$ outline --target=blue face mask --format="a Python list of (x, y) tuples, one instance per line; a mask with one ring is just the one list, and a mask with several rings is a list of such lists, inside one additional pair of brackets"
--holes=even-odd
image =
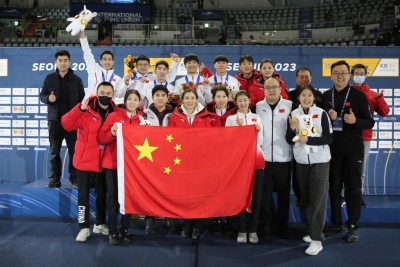
[(364, 83), (366, 77), (364, 76), (359, 75), (355, 75), (354, 74), (353, 79), (356, 84), (360, 84)]

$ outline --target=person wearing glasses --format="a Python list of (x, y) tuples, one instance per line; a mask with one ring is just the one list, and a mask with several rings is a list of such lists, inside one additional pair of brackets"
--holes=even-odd
[(272, 219), (272, 206), (273, 204), (272, 195), (275, 190), (278, 196), (277, 222), (276, 223), (279, 227), (279, 234), (282, 238), (291, 239), (292, 235), (288, 229), (287, 224), (289, 219), (290, 187), (292, 156), (292, 146), (286, 142), (286, 138), (287, 122), (289, 114), (297, 107), (289, 100), (284, 99), (281, 95), (281, 84), (279, 80), (271, 77), (265, 80), (264, 85), (264, 92), (265, 98), (256, 104), (256, 113), (261, 117), (261, 121), (263, 125), (263, 137), (262, 150), (266, 161), (265, 165), (260, 218), (261, 226), (259, 229), (259, 237), (270, 238)]
[[(383, 117), (387, 116), (390, 110), (388, 105), (385, 100), (382, 91), (379, 93), (374, 91), (370, 89), (367, 83), (365, 83), (365, 79), (368, 73), (365, 65), (361, 64), (357, 64), (352, 67), (351, 72), (351, 76), (354, 82), (350, 85), (355, 87), (365, 93), (369, 102), (372, 113), (376, 112), (379, 116)], [(366, 164), (369, 156), (370, 146), (370, 142), (372, 139), (372, 129), (364, 129), (362, 133), (364, 144), (364, 158), (362, 170), (362, 188), (361, 190), (364, 194), (364, 185), (366, 168)], [(362, 207), (367, 207), (367, 205), (362, 198)]]
[[(143, 54), (135, 58), (135, 71), (127, 74), (124, 76), (122, 86), (121, 88), (117, 88), (116, 95), (118, 97), (124, 97), (126, 90), (131, 89), (131, 90), (136, 89), (137, 83), (142, 82), (140, 83), (145, 83), (152, 82), (157, 78), (150, 74), (149, 75), (150, 63), (150, 58)], [(170, 54), (172, 61), (172, 66), (167, 76), (166, 81), (170, 83), (174, 82), (179, 65), (179, 56), (174, 53)]]
[(275, 78), (279, 80), (280, 86), (280, 95), (285, 99), (289, 99), (285, 82), (282, 79), (280, 75), (274, 72), (275, 70), (273, 61), (270, 59), (264, 59), (260, 65), (260, 75), (256, 77), (254, 82), (251, 87), (249, 87), (248, 91), (250, 95), (251, 100), (250, 107), (254, 107), (258, 102), (263, 100), (265, 96), (264, 93), (264, 87), (265, 81), (269, 78)]
[(348, 242), (357, 242), (359, 238), (358, 227), (361, 211), (361, 189), (362, 185), (361, 176), (361, 172), (364, 159), (364, 145), (362, 137), (362, 129), (372, 129), (375, 122), (372, 116), (368, 100), (365, 94), (356, 88), (349, 85), (350, 73), (350, 69), (349, 65), (346, 61), (342, 60), (336, 62), (331, 65), (331, 79), (334, 84), (333, 88), (323, 93), (322, 101), (324, 110), (327, 112), (331, 120), (333, 129), (333, 141), (330, 146), (331, 156), (329, 184), (329, 190), (331, 209), (331, 224), (324, 229), (325, 237), (331, 236), (344, 231), (342, 223), (342, 219), (340, 198), (343, 185), (345, 189), (345, 197), (348, 216), (347, 224), (348, 230), (345, 239)]

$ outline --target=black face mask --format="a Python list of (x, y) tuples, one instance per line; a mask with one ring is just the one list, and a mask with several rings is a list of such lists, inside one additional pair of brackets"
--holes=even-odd
[(103, 105), (107, 106), (110, 105), (111, 101), (112, 98), (107, 96), (98, 96), (99, 102)]

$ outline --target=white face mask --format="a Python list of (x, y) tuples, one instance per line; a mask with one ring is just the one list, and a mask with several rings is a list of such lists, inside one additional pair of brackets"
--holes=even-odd
[(355, 75), (354, 74), (353, 79), (356, 84), (360, 84), (364, 83), (366, 77), (364, 76), (359, 75)]

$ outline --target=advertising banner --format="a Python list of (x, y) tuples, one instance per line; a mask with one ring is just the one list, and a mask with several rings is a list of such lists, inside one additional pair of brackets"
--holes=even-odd
[(366, 66), (368, 72), (368, 76), (377, 77), (399, 77), (399, 58), (323, 58), (322, 64), (323, 76), (330, 76), (330, 70), (331, 64), (337, 61), (341, 60), (345, 60), (351, 67), (357, 64), (362, 64)]
[[(295, 72), (302, 67), (308, 67), (312, 73), (312, 85), (323, 92), (333, 87), (333, 83), (330, 78), (330, 63), (344, 59), (351, 65), (362, 63), (368, 66), (369, 72), (366, 81), (372, 90), (383, 93), (390, 108), (389, 116), (383, 118), (376, 115), (370, 154), (367, 166), (366, 185), (365, 194), (400, 194), (400, 174), (399, 170), (400, 154), (400, 106), (399, 47), (350, 47), (307, 47), (221, 46), (139, 46), (135, 47), (91, 47), (95, 60), (99, 61), (100, 55), (105, 49), (114, 53), (115, 71), (120, 77), (128, 72), (123, 61), (128, 55), (137, 56), (144, 54), (150, 57), (152, 69), (158, 60), (166, 60), (171, 64), (170, 53), (176, 53), (182, 58), (187, 54), (192, 53), (199, 55), (200, 61), (214, 71), (213, 59), (218, 55), (225, 55), (229, 58), (228, 73), (234, 76), (239, 70), (239, 58), (243, 55), (252, 55), (256, 63), (254, 68), (259, 68), (262, 60), (268, 58), (275, 62), (275, 71), (280, 74), (290, 90), (295, 87)], [(2, 170), (0, 179), (5, 180), (29, 182), (49, 176), (49, 146), (46, 115), (48, 107), (40, 102), (39, 97), (40, 90), (45, 77), (56, 70), (54, 54), (58, 49), (67, 49), (71, 54), (71, 67), (82, 79), (86, 88), (87, 84), (87, 71), (81, 47), (57, 48), (0, 48), (0, 159)], [(68, 166), (68, 155), (64, 146), (61, 157), (65, 166)], [(177, 78), (186, 74), (182, 59), (181, 59)], [(64, 166), (63, 177), (68, 177), (68, 168)]]
[[(97, 16), (93, 20), (93, 22), (98, 22), (100, 18), (106, 19), (113, 24), (132, 24), (139, 23), (144, 21), (146, 17), (151, 17), (151, 5), (122, 5), (92, 4), (86, 4), (86, 9), (87, 9), (93, 12), (97, 12)], [(70, 6), (70, 16), (73, 17), (78, 14), (83, 10), (83, 4), (75, 4)]]

